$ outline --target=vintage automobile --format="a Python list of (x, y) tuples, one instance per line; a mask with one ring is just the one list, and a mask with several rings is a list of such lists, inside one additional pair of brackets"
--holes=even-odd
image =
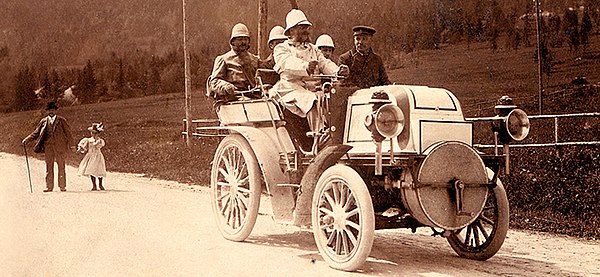
[[(498, 114), (491, 118), (496, 143), (492, 153), (483, 152), (473, 147), (473, 122), (465, 120), (458, 100), (449, 90), (424, 86), (393, 85), (381, 86), (341, 93), (345, 88), (337, 86), (337, 76), (322, 76), (322, 109), (329, 118), (327, 130), (309, 135), (315, 138), (315, 145), (309, 153), (301, 150), (289, 134), (280, 104), (265, 93), (269, 85), (263, 82), (261, 71), (257, 76), (258, 90), (264, 94), (260, 99), (244, 99), (223, 104), (218, 111), (218, 122), (212, 126), (199, 126), (207, 120), (193, 120), (193, 137), (217, 136), (222, 138), (214, 156), (211, 173), (212, 206), (221, 233), (228, 240), (243, 241), (250, 235), (257, 218), (261, 195), (269, 195), (275, 222), (312, 228), (318, 251), (331, 268), (347, 271), (357, 270), (370, 255), (375, 229), (408, 228), (430, 227), (436, 235), (445, 237), (458, 256), (484, 261), (497, 253), (504, 241), (509, 224), (509, 206), (505, 190), (498, 176), (508, 159), (508, 151), (498, 151), (500, 144), (505, 146), (513, 140), (522, 140), (527, 136), (530, 126), (526, 114), (512, 105), (497, 105)], [(331, 107), (334, 102), (343, 104), (336, 110)]]

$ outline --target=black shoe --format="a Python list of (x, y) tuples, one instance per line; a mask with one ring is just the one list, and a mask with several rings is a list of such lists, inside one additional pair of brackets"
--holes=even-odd
[(66, 190), (66, 188), (61, 188), (60, 190), (61, 192), (65, 192)]
[(99, 187), (100, 190), (105, 190), (105, 189), (101, 184)]
[(97, 189), (98, 188), (94, 187), (90, 190), (93, 191), (97, 191)]
[(42, 191), (44, 192), (52, 192), (52, 189), (46, 189), (44, 190)]

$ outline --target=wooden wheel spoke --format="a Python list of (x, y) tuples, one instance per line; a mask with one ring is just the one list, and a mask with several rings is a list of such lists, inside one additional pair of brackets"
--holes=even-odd
[(334, 230), (330, 233), (329, 234), (327, 244), (327, 245), (332, 246), (333, 246), (334, 241), (335, 239), (336, 231)]
[(224, 178), (226, 181), (229, 177), (229, 175), (228, 171), (225, 170), (227, 169), (220, 167), (219, 167), (218, 170)]
[[(242, 183), (241, 178), (244, 175), (246, 175), (245, 179), (249, 178), (246, 170), (246, 164), (244, 163), (242, 163), (240, 168), (237, 167), (235, 168), (236, 172), (235, 177), (236, 175), (236, 180), (240, 180), (240, 183)], [(245, 173), (247, 174), (244, 174)]]
[(335, 240), (336, 244), (335, 245), (335, 250), (336, 254), (340, 255), (341, 254), (342, 244), (342, 240), (340, 232), (336, 230), (335, 232), (336, 236)]
[(480, 215), (478, 219), (485, 222), (486, 223), (490, 225), (494, 226), (494, 221), (488, 218), (482, 214), (483, 215)]
[(480, 230), (482, 234), (486, 241), (489, 239), (489, 235), (485, 229), (484, 228), (482, 224), (478, 219), (476, 222), (476, 224)]
[(476, 226), (473, 226), (472, 231), (473, 229), (473, 236), (475, 241), (475, 245), (473, 246), (478, 247), (482, 244), (480, 244), (480, 239), (478, 229)]
[(467, 245), (469, 245), (470, 241), (471, 231), (471, 225), (468, 225), (466, 231), (464, 244)]
[(334, 206), (335, 202), (335, 201), (331, 195), (330, 195), (329, 191), (325, 191), (327, 192), (324, 192), (324, 195), (330, 205), (330, 206)]
[(333, 211), (330, 210), (325, 207), (321, 207), (320, 206), (319, 211), (327, 215), (333, 216)]
[(353, 194), (350, 192), (347, 198), (345, 203), (344, 204), (343, 209), (344, 211), (348, 210), (349, 207), (355, 203), (355, 199)]
[(224, 194), (227, 199), (221, 202), (220, 214), (222, 215), (226, 215), (227, 208), (229, 207), (229, 202), (231, 198), (230, 199), (230, 194)]
[(357, 239), (353, 233), (347, 228), (344, 228), (344, 231), (350, 240), (350, 241), (352, 244), (352, 248), (356, 247), (357, 243)]
[(251, 193), (250, 189), (244, 187), (238, 186), (238, 192), (244, 193), (245, 194), (249, 194)]
[(332, 184), (332, 187), (333, 197), (335, 201), (335, 204), (337, 204), (341, 203), (339, 194), (341, 193), (340, 188), (340, 183), (336, 182)]
[(346, 202), (348, 189), (347, 186), (343, 185), (341, 186), (340, 195), (340, 204), (345, 204)]
[(238, 197), (237, 197), (240, 201), (240, 205), (243, 205), (244, 208), (247, 209), (249, 208), (248, 203), (248, 199), (244, 195), (239, 192), (238, 193)]
[(361, 229), (360, 225), (352, 221), (347, 221), (346, 225), (353, 228), (354, 229), (360, 232), (361, 230)]
[(346, 213), (346, 219), (350, 218), (358, 214), (359, 213), (359, 209), (357, 206), (355, 209), (351, 210), (351, 211)]
[(344, 254), (349, 254), (350, 252), (349, 246), (348, 243), (348, 238), (346, 232), (340, 232), (340, 235), (342, 239), (342, 245), (344, 252)]
[(229, 193), (225, 193), (221, 195), (217, 198), (218, 203), (219, 202), (220, 202), (226, 197), (230, 196), (230, 195)]
[(225, 187), (229, 187), (231, 185), (227, 182), (218, 181), (217, 184), (217, 186)]

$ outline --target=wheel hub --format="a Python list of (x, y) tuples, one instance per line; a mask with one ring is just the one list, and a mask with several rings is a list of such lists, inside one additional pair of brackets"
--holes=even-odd
[(346, 215), (342, 207), (336, 206), (333, 208), (334, 218), (334, 226), (337, 231), (343, 231), (346, 225)]

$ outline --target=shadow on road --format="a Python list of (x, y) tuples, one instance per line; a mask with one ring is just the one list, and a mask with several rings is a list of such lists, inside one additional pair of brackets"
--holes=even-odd
[[(398, 232), (388, 231), (384, 233), (376, 232), (374, 243), (371, 253), (366, 263), (358, 272), (367, 275), (381, 275), (385, 276), (394, 275), (411, 276), (432, 273), (441, 273), (459, 276), (466, 274), (471, 275), (534, 276), (547, 276), (558, 272), (567, 273), (553, 264), (524, 257), (522, 253), (512, 253), (508, 250), (502, 250), (493, 257), (486, 261), (479, 261), (460, 258), (451, 248), (445, 239), (431, 237), (424, 235), (414, 235)], [(247, 241), (248, 243), (274, 247), (292, 248), (309, 252), (296, 256), (313, 262), (317, 261), (324, 262), (318, 253), (312, 232), (306, 231), (296, 231), (291, 233), (266, 235), (262, 236), (251, 236)]]

